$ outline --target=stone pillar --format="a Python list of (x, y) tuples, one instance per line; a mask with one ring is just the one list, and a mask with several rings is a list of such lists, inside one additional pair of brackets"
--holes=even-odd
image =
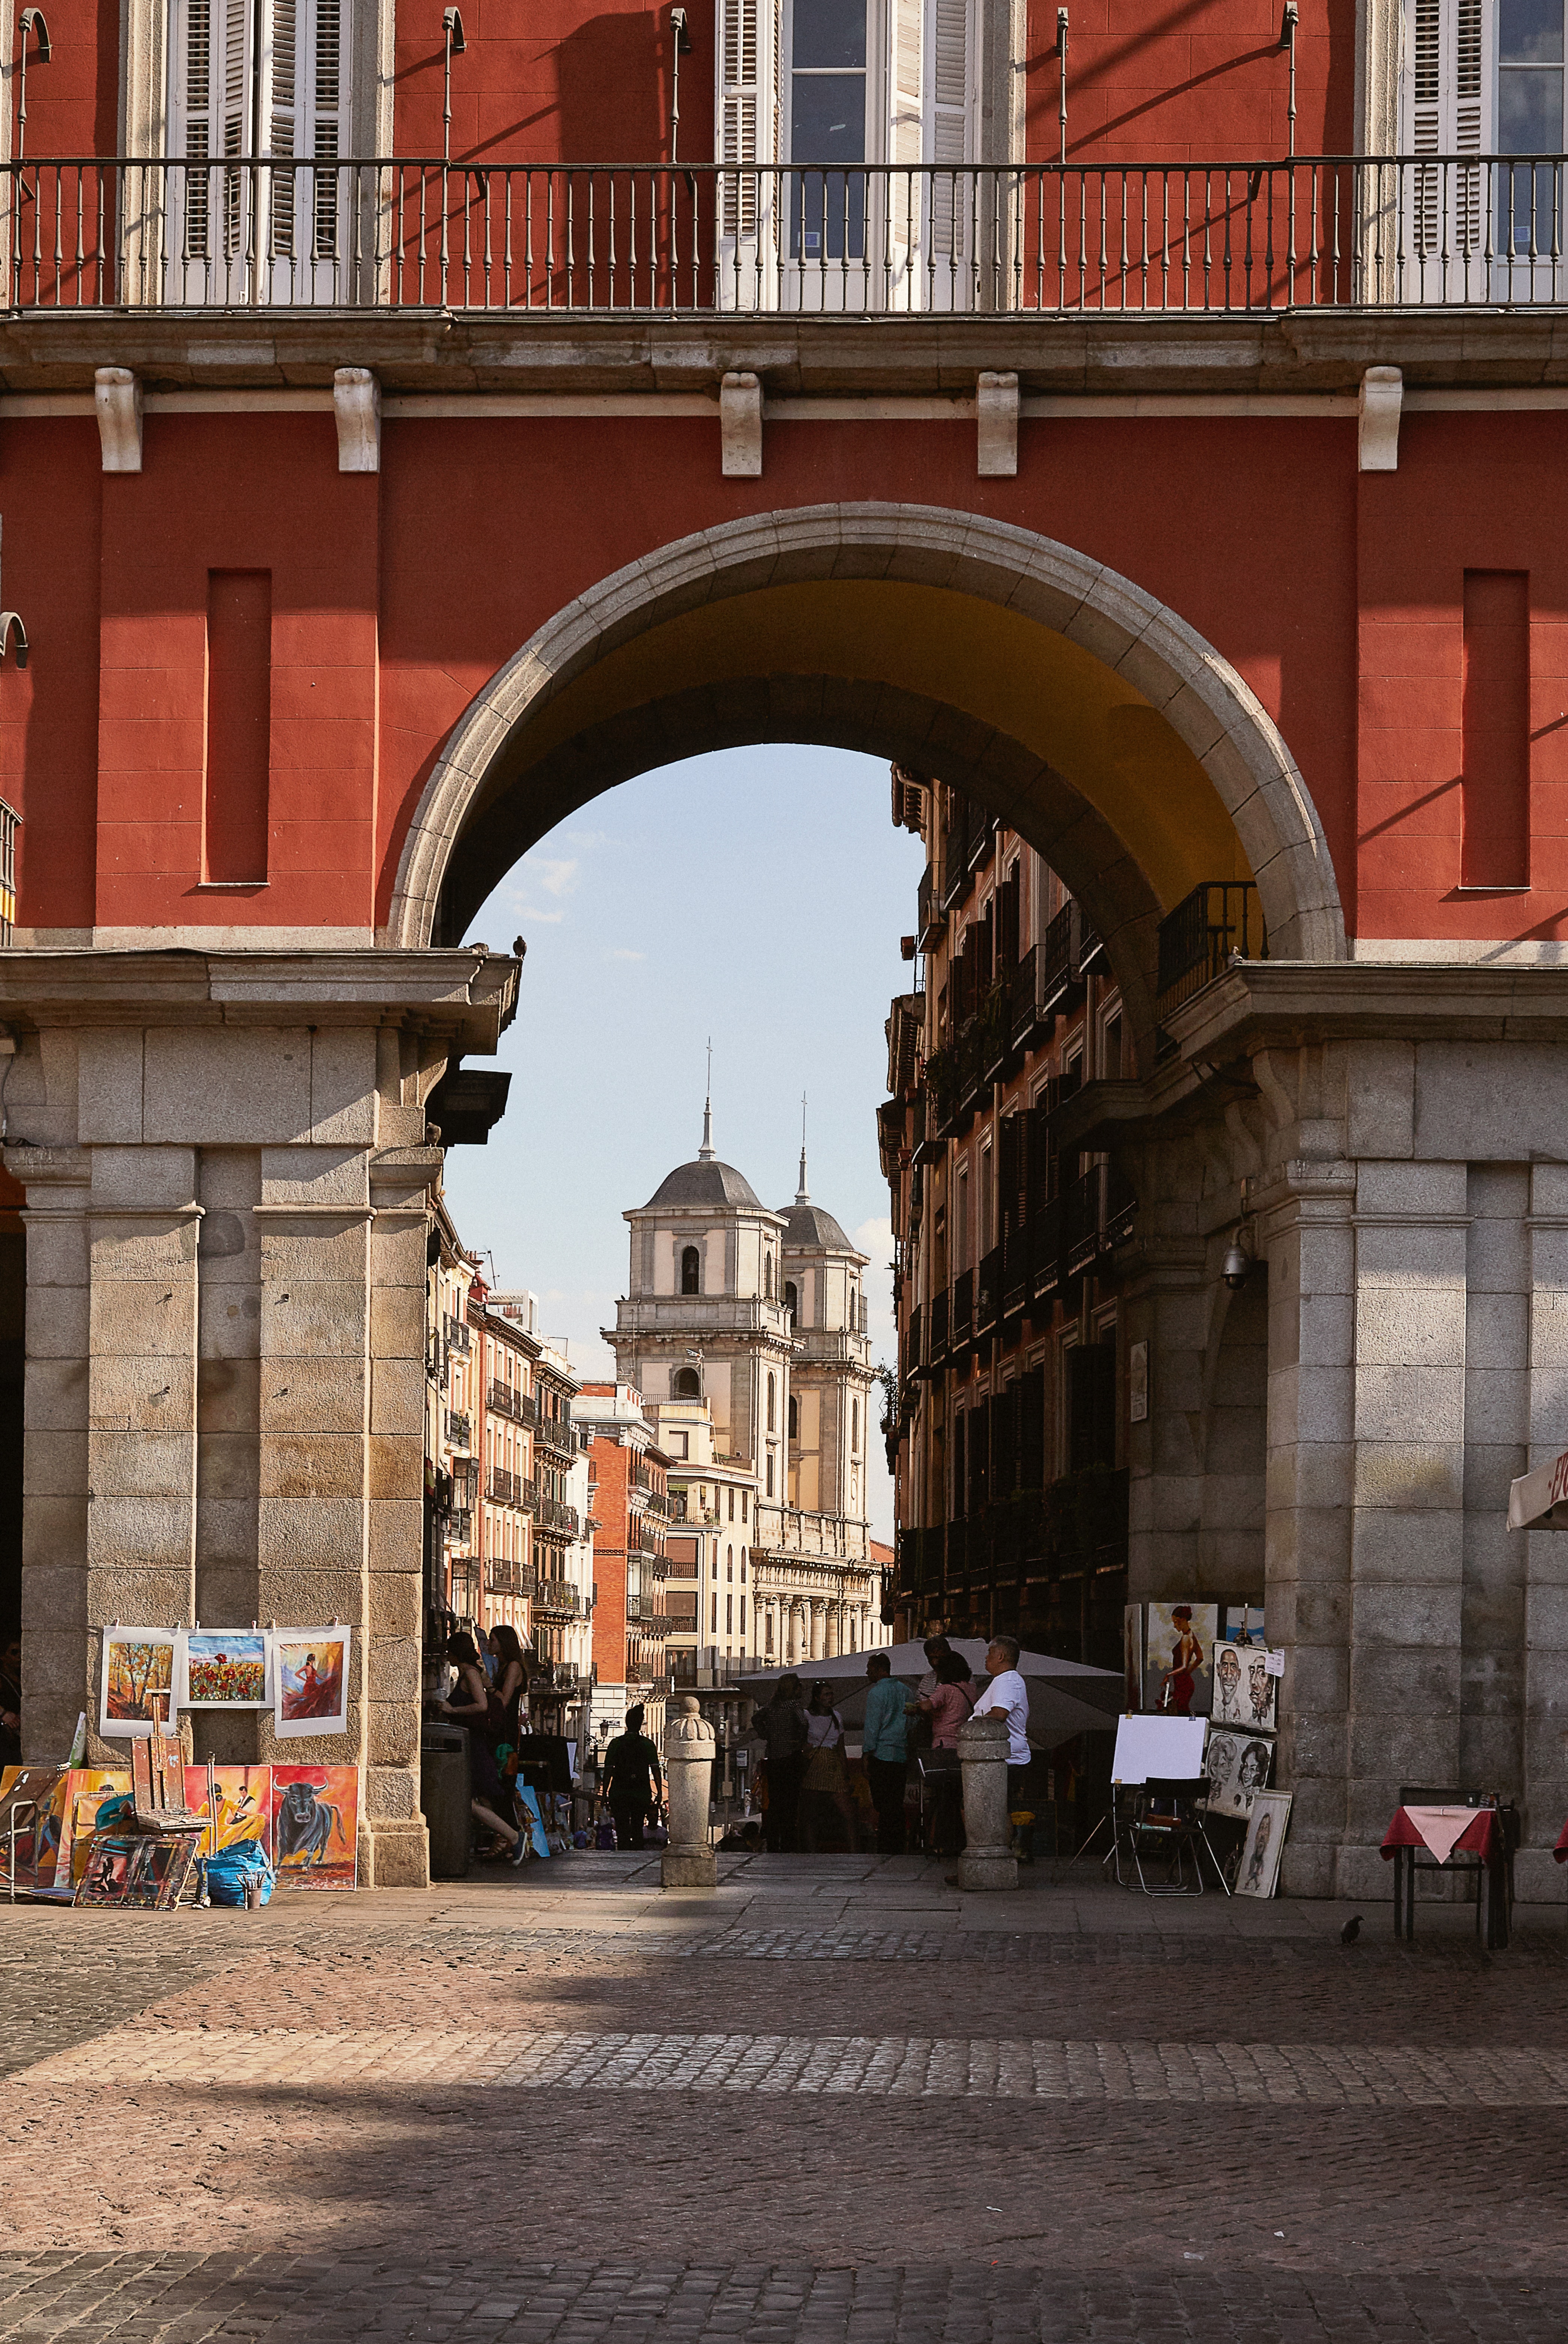
[[(1522, 1623), (1511, 1660), (1523, 1673), (1520, 1733), (1522, 1768), (1515, 1786), (1506, 1779), (1502, 1752), (1487, 1749), (1497, 1779), (1482, 1778), (1477, 1787), (1515, 1788), (1524, 1805), (1525, 1837), (1534, 1844), (1522, 1853), (1515, 1874), (1520, 1897), (1555, 1901), (1562, 1894), (1562, 1873), (1548, 1854), (1568, 1810), (1568, 1746), (1563, 1734), (1563, 1692), (1568, 1682), (1568, 1532), (1546, 1528), (1508, 1536), (1509, 1564), (1523, 1568)], [(1548, 1463), (1568, 1445), (1568, 1167), (1539, 1162), (1531, 1168), (1531, 1217), (1523, 1237), (1529, 1250), (1527, 1363), (1529, 1467)], [(1498, 1684), (1492, 1705), (1504, 1716), (1508, 1684)]]
[(1332, 1896), (1347, 1810), (1351, 1558), (1354, 1493), (1354, 1167), (1346, 1162), (1290, 1160), (1259, 1201), (1259, 1237), (1269, 1264), (1269, 1341), (1265, 1544), (1266, 1633), (1288, 1656), (1280, 1693), (1276, 1778), (1294, 1794), (1280, 1881), (1287, 1894)]
[(1204, 1398), (1204, 1368), (1211, 1298), (1203, 1240), (1150, 1238), (1143, 1243), (1143, 1265), (1123, 1301), (1124, 1341), (1148, 1343), (1149, 1405), (1146, 1420), (1128, 1427), (1128, 1597), (1130, 1601), (1168, 1600), (1203, 1592), (1199, 1554), (1204, 1469), (1199, 1442)]
[(1017, 1888), (1017, 1864), (1013, 1852), (1007, 1783), (1008, 1731), (1005, 1718), (989, 1712), (970, 1717), (959, 1729), (958, 1741), (966, 1846), (959, 1862), (958, 1884), (963, 1891), (986, 1891)]
[(712, 1726), (701, 1717), (698, 1701), (688, 1695), (677, 1702), (663, 1739), (669, 1810), (669, 1841), (662, 1858), (662, 1886), (667, 1889), (711, 1891), (717, 1887), (716, 1857), (709, 1834), (709, 1812), (715, 1740)]
[(824, 1644), (824, 1657), (836, 1657), (841, 1650), (841, 1635), (842, 1606), (835, 1601), (830, 1601), (825, 1607)]

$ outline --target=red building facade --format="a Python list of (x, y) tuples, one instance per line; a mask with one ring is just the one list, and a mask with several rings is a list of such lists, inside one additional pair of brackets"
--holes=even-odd
[[(0, 795), (18, 816), (15, 923), (0, 964), (7, 1168), (26, 1199), (26, 1420), (20, 1581), (29, 1746), (55, 1748), (86, 1704), (103, 1621), (242, 1615), (358, 1620), (353, 1717), (371, 1876), (420, 1877), (417, 1734), (423, 1252), (439, 1147), (483, 1137), (500, 1098), (481, 1067), (516, 1002), (517, 961), (462, 942), (470, 915), (514, 856), (592, 793), (671, 757), (765, 737), (865, 747), (966, 793), (1049, 862), (1103, 941), (1124, 1005), (1123, 1073), (1085, 1086), (1064, 1145), (1122, 1160), (1141, 1248), (1125, 1313), (1148, 1346), (1151, 1420), (1130, 1503), (1180, 1531), (1209, 1470), (1186, 1397), (1218, 1341), (1218, 1266), (1239, 1228), (1269, 1282), (1269, 1415), (1259, 1545), (1272, 1641), (1289, 1652), (1280, 1773), (1296, 1793), (1286, 1878), (1360, 1894), (1399, 1779), (1506, 1783), (1526, 1798), (1532, 1843), (1555, 1836), (1568, 1778), (1550, 1723), (1568, 1667), (1547, 1552), (1501, 1533), (1499, 1489), (1559, 1424), (1554, 1088), (1563, 1029), (1564, 743), (1561, 167), (1512, 159), (1563, 119), (1562, 72), (1513, 54), (1501, 12), (1371, 5), (1290, 14), (1228, 0), (1155, 28), (1123, 9), (969, 7), (834, 13), (748, 0), (669, 11), (475, 10), (450, 59), (441, 14), (257, 1), (232, 60), (208, 0), (56, 10), (6, 113), (0, 439), (6, 650), (0, 664)], [(1252, 891), (1270, 957), (1229, 965), (1199, 912), (1216, 884)], [(1135, 1597), (1186, 1592), (1184, 1551), (1148, 1538)], [(1195, 932), (1206, 983), (1173, 1005), (1169, 972)]]

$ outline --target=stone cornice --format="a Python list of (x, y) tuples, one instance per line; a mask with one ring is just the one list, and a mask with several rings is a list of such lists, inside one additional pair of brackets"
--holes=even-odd
[(1288, 310), (1264, 318), (1226, 314), (911, 317), (568, 316), (561, 311), (455, 314), (419, 310), (168, 312), (66, 309), (14, 316), (0, 321), (0, 388), (10, 392), (90, 390), (98, 367), (127, 366), (150, 388), (330, 388), (335, 369), (347, 364), (372, 368), (386, 392), (705, 393), (714, 400), (725, 371), (755, 371), (769, 395), (972, 396), (981, 370), (1017, 372), (1023, 395), (1257, 392), (1352, 393), (1368, 365), (1398, 365), (1409, 386), (1543, 387), (1568, 383), (1568, 317), (1558, 311)]
[[(1189, 1075), (1207, 1072), (1261, 1045), (1292, 1046), (1337, 1039), (1459, 1040), (1500, 1043), (1568, 1039), (1568, 967), (1384, 965), (1365, 963), (1234, 963), (1220, 978), (1170, 1015), (1166, 1022)], [(1148, 1086), (1151, 1106), (1173, 1079), (1161, 1071)]]
[(14, 1025), (273, 1026), (282, 1023), (339, 1026), (395, 1022), (443, 1036), (462, 1052), (493, 1053), (516, 1007), (519, 964), (509, 957), (473, 950), (236, 952), (21, 949), (0, 951), (0, 1021)]

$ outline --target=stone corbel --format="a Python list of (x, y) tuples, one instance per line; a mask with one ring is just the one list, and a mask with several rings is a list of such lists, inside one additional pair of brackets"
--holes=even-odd
[(983, 372), (978, 375), (976, 403), (977, 432), (977, 471), (979, 477), (1016, 477), (1017, 470), (1019, 399), (1018, 379), (1016, 373)]
[(1383, 366), (1369, 368), (1362, 376), (1359, 395), (1358, 465), (1361, 472), (1397, 470), (1400, 425), (1402, 403), (1402, 375), (1398, 368)]
[(100, 435), (103, 470), (106, 473), (139, 473), (142, 469), (143, 420), (143, 396), (140, 382), (129, 369), (117, 367), (97, 368), (95, 376), (95, 402)]
[(380, 401), (379, 379), (369, 369), (344, 366), (334, 370), (333, 396), (339, 450), (339, 473), (378, 473), (379, 469)]
[(758, 477), (763, 471), (762, 388), (755, 373), (730, 371), (721, 379), (720, 394), (722, 472), (724, 477)]

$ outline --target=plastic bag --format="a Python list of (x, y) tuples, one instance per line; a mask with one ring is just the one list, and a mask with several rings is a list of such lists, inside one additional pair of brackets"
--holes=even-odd
[(275, 1883), (274, 1871), (259, 1841), (247, 1840), (225, 1848), (207, 1862), (207, 1882), (211, 1901), (214, 1905), (245, 1906), (247, 1884), (255, 1879), (258, 1884), (260, 1904), (269, 1903)]

